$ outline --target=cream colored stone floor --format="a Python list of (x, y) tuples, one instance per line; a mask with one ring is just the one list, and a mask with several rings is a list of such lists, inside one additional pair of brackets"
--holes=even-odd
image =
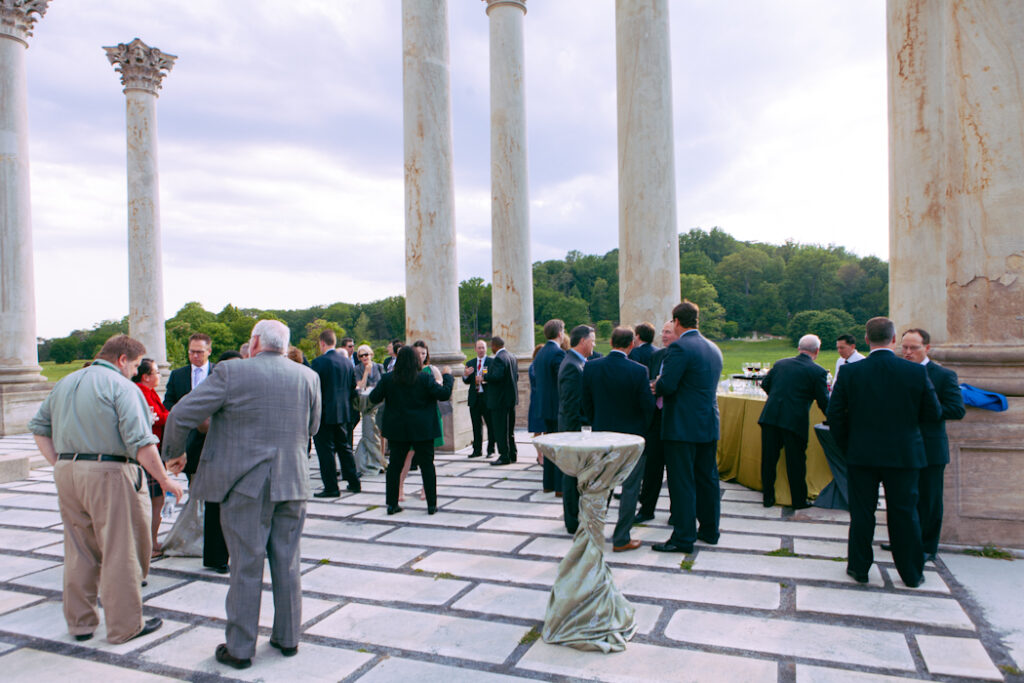
[[(191, 680), (488, 682), (516, 680), (853, 682), (875, 680), (1024, 680), (1020, 633), (1024, 623), (1022, 563), (941, 555), (921, 589), (906, 589), (898, 579), (888, 554), (878, 550), (868, 586), (855, 585), (845, 574), (846, 513), (814, 509), (798, 513), (760, 506), (760, 493), (723, 482), (722, 538), (716, 547), (701, 544), (687, 557), (654, 553), (649, 544), (667, 539), (667, 494), (663, 494), (655, 521), (635, 529), (645, 546), (634, 552), (606, 555), (617, 584), (636, 607), (639, 631), (624, 653), (609, 655), (581, 652), (532, 640), (527, 634), (540, 627), (557, 563), (571, 543), (562, 526), (560, 501), (540, 491), (540, 471), (529, 443), (520, 443), (520, 463), (499, 469), (460, 454), (438, 457), (440, 511), (432, 517), (413, 495), (400, 515), (385, 515), (382, 475), (364, 479), (363, 492), (328, 502), (310, 501), (303, 541), (303, 635), (298, 657), (285, 659), (267, 645), (272, 609), (269, 593), (264, 593), (260, 640), (252, 669), (239, 672), (215, 663), (212, 651), (223, 639), (226, 578), (203, 569), (198, 559), (170, 558), (155, 562), (144, 594), (147, 614), (162, 616), (166, 626), (148, 637), (113, 647), (100, 637), (79, 644), (67, 635), (60, 605), (63, 548), (51, 471), (35, 470), (29, 479), (0, 486), (0, 680), (39, 683), (65, 678), (77, 681)], [(315, 491), (319, 484), (314, 457), (310, 466)], [(411, 476), (407, 489), (415, 493), (420, 481)], [(607, 531), (609, 538), (616, 512), (613, 506)], [(887, 538), (882, 524), (876, 538)]]

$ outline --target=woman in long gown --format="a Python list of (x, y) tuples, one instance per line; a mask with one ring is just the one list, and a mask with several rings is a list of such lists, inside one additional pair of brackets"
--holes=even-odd
[(376, 417), (380, 405), (372, 403), (368, 400), (369, 394), (379, 382), (384, 373), (382, 365), (373, 361), (373, 350), (367, 345), (360, 345), (356, 351), (355, 371), (357, 398), (361, 415), (362, 429), (360, 439), (354, 452), (355, 463), (360, 476), (382, 473), (386, 466), (382, 450), (381, 433)]

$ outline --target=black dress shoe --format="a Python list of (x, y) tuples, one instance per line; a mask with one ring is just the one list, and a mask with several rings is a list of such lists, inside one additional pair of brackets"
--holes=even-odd
[(700, 540), (710, 545), (717, 545), (719, 540), (719, 536), (713, 536), (709, 534), (703, 534), (698, 531), (697, 536), (698, 540)]
[(807, 509), (812, 507), (812, 503), (806, 500), (801, 503), (797, 504), (793, 504), (792, 507), (795, 510), (800, 510)]
[(130, 640), (142, 637), (150, 634), (160, 629), (163, 624), (162, 619), (158, 617), (147, 619), (142, 630), (130, 639)]
[(361, 484), (357, 482), (358, 483), (349, 483), (347, 487), (347, 491), (354, 493), (361, 493)]
[(252, 664), (251, 658), (237, 658), (231, 655), (228, 650), (226, 644), (222, 644), (218, 645), (215, 651), (215, 657), (216, 661), (240, 670), (249, 668)]
[(341, 495), (339, 490), (329, 491), (331, 490), (324, 490), (313, 494), (314, 498), (337, 498)]
[(507, 465), (511, 464), (511, 460), (499, 458), (499, 459), (490, 462), (489, 464), (492, 466), (498, 466)]
[(288, 657), (295, 656), (298, 651), (298, 646), (290, 647), (284, 647), (278, 643), (271, 639), (269, 642), (270, 646), (280, 651), (283, 656)]
[(666, 542), (664, 543), (656, 544), (652, 545), (652, 550), (657, 552), (676, 553), (689, 553), (693, 552), (693, 546), (685, 546), (677, 545), (671, 542)]
[(643, 523), (654, 520), (654, 514), (637, 513), (634, 519), (634, 524), (638, 524)]
[(764, 494), (762, 503), (764, 508), (772, 508), (775, 504), (775, 497), (773, 492), (768, 494)]
[(427, 508), (427, 514), (429, 515), (433, 515), (437, 512), (437, 508), (436, 504), (434, 505), (428, 505)]
[(468, 457), (472, 459), (473, 458), (478, 458), (483, 456), (483, 452), (475, 452), (468, 456)]
[(87, 633), (85, 634), (80, 634), (74, 635), (74, 639), (79, 642), (89, 641), (94, 635), (93, 633)]
[(616, 500), (621, 500), (622, 493), (613, 493), (613, 498)]
[(892, 547), (890, 543), (881, 543), (880, 546), (882, 550), (891, 551)]
[(925, 556), (925, 562), (930, 562), (935, 563), (937, 558), (937, 554), (935, 553), (926, 553)]
[(387, 515), (392, 515), (402, 511), (403, 507), (402, 509), (399, 505), (387, 505)]
[(846, 570), (847, 575), (854, 579), (857, 582), (861, 584), (866, 584), (869, 580), (868, 573), (858, 573), (851, 569)]
[(909, 588), (915, 588), (919, 587), (925, 583), (925, 576), (923, 573), (920, 578), (917, 582), (911, 583), (904, 584)]
[(229, 574), (229, 568), (228, 564), (224, 564), (214, 567), (210, 567), (213, 571), (219, 574)]

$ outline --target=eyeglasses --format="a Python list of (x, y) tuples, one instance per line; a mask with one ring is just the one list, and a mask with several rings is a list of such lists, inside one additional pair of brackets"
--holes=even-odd
[(368, 353), (361, 353), (357, 355), (359, 358), (368, 357), (371, 355)]

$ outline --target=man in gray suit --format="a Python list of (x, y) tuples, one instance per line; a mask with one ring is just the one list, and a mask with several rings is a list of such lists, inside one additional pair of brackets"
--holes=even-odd
[[(221, 503), (221, 520), (230, 555), (230, 581), (226, 604), (226, 643), (217, 647), (215, 654), (217, 661), (241, 669), (249, 667), (256, 647), (264, 559), (269, 554), (275, 615), (269, 644), (289, 657), (297, 653), (301, 611), (300, 560), (299, 544), (310, 488), (307, 467), (307, 444), (320, 423), (321, 399), (319, 376), (307, 367), (290, 361), (284, 354), (289, 344), (289, 329), (280, 321), (260, 320), (253, 329), (250, 345), (251, 358), (242, 362), (220, 364), (206, 380), (176, 404), (165, 427), (165, 453), (181, 453), (187, 433), (208, 417), (212, 418), (191, 493), (201, 500)], [(181, 466), (180, 458), (170, 462), (172, 470)]]

